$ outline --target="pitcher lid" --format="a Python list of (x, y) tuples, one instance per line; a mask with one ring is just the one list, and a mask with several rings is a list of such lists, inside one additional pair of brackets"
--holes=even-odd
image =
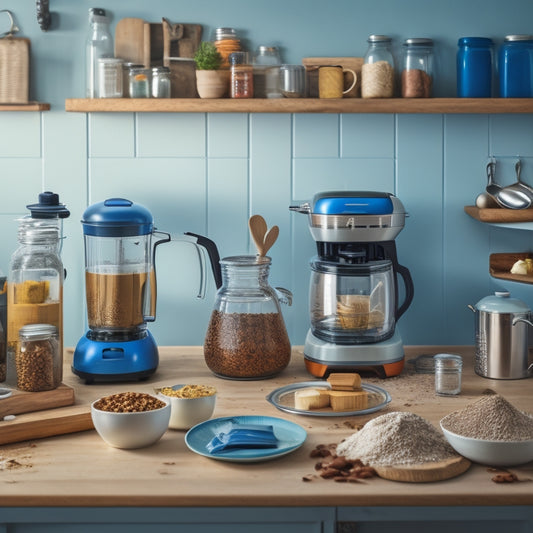
[(480, 311), (483, 311), (491, 313), (528, 313), (530, 310), (526, 303), (519, 299), (511, 298), (509, 291), (496, 291), (494, 295), (488, 296), (482, 299), (476, 304), (476, 308)]

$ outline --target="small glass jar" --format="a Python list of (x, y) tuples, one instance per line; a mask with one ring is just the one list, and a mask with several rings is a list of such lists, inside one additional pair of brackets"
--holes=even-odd
[(460, 394), (461, 388), (462, 364), (462, 356), (451, 354), (438, 354), (434, 356), (435, 364), (435, 391), (437, 395), (447, 396)]
[(403, 45), (403, 66), (401, 74), (401, 96), (407, 98), (426, 98), (431, 97), (432, 93), (433, 79), (434, 74), (433, 67), (433, 40), (425, 38), (412, 38), (406, 40)]
[(479, 37), (464, 37), (459, 39), (458, 43), (457, 62), (457, 96), (467, 98), (489, 98), (492, 94), (492, 68), (493, 58), (492, 47), (493, 43), (491, 39)]
[(62, 372), (63, 364), (57, 327), (50, 324), (29, 324), (19, 329), (19, 348), (15, 358), (17, 378), (17, 388), (22, 391), (37, 392), (56, 389), (62, 381)]
[(240, 51), (242, 52), (235, 52), (230, 54), (229, 59), (231, 68), (230, 91), (230, 98), (254, 98), (253, 73), (253, 68), (249, 60), (249, 53)]
[(508, 35), (500, 48), (498, 65), (499, 69), (500, 96), (506, 98), (528, 98), (533, 97), (533, 35)]
[(145, 67), (141, 64), (137, 64), (132, 62), (124, 62), (123, 65), (123, 97), (128, 98), (130, 97), (129, 88), (129, 78), (130, 70), (134, 68), (137, 69)]
[(241, 51), (241, 47), (240, 40), (235, 29), (227, 27), (216, 28), (213, 38), (214, 44), (222, 57), (221, 68), (226, 69), (230, 67), (229, 57), (231, 53)]
[(368, 39), (369, 46), (365, 55), (361, 76), (361, 96), (364, 98), (389, 98), (394, 96), (394, 60), (391, 49), (391, 45), (392, 41), (390, 37), (383, 35), (370, 35)]
[(121, 98), (123, 95), (123, 60), (116, 58), (100, 58), (98, 61), (98, 97), (103, 98)]
[(129, 71), (129, 93), (131, 98), (149, 98), (151, 94), (150, 70), (143, 67), (139, 68), (131, 68)]
[(278, 48), (269, 46), (259, 46), (254, 58), (253, 71), (254, 97), (259, 98), (278, 98), (282, 97), (279, 84), (280, 70), (281, 60)]
[(293, 296), (288, 290), (279, 288), (274, 289), (267, 283), (271, 262), (270, 257), (254, 256), (236, 256), (222, 259), (220, 263), (222, 272), (223, 283), (216, 296), (214, 309), (211, 316), (204, 345), (204, 353), (206, 364), (215, 375), (228, 379), (249, 380), (270, 378), (280, 372), (290, 363), (291, 347), (280, 306), (280, 302), (290, 305)]
[(152, 68), (152, 98), (171, 98), (171, 91), (170, 68), (161, 66)]

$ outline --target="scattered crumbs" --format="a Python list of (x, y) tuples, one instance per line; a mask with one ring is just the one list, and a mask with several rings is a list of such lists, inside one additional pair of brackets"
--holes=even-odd
[(7, 415), (3, 417), (3, 421), (10, 421), (15, 419), (16, 417), (17, 416), (10, 414), (12, 415)]
[(163, 462), (164, 465), (174, 465), (177, 463), (170, 461), (166, 462)]

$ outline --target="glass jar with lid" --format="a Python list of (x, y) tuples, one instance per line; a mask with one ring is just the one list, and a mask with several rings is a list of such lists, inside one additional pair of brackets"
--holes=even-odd
[(288, 290), (280, 288), (274, 289), (269, 285), (268, 279), (271, 262), (270, 257), (256, 256), (235, 256), (225, 258), (220, 261), (222, 277), (222, 285), (217, 294), (214, 309), (211, 316), (204, 345), (204, 353), (206, 364), (215, 375), (229, 379), (248, 380), (269, 378), (281, 372), (289, 363), (291, 352), (290, 342), (281, 311), (280, 302), (290, 305), (292, 301), (292, 294)]
[(129, 94), (131, 98), (150, 98), (151, 92), (150, 69), (142, 67), (133, 67), (129, 69)]
[(23, 327), (32, 324), (47, 324), (57, 329), (59, 357), (63, 355), (63, 283), (65, 274), (60, 254), (62, 238), (62, 218), (68, 217), (70, 213), (59, 201), (58, 195), (49, 191), (39, 194), (39, 203), (27, 206), (32, 214), (19, 220), (18, 240), (20, 244), (11, 257), (8, 279), (7, 301), (8, 309), (7, 353), (7, 381), (17, 384), (17, 355), (21, 353), (19, 334)]
[(123, 95), (123, 60), (116, 58), (100, 58), (98, 61), (98, 97), (103, 98), (121, 98)]
[(170, 67), (159, 66), (152, 68), (152, 98), (171, 98), (171, 90)]
[(17, 380), (17, 388), (24, 391), (37, 392), (56, 389), (61, 383), (63, 362), (59, 341), (58, 328), (50, 324), (28, 324), (19, 329), (19, 341), (18, 350), (15, 357)]
[(231, 67), (230, 90), (230, 98), (254, 98), (253, 72), (253, 68), (250, 62), (248, 52), (240, 51), (242, 52), (235, 52), (230, 54), (229, 59)]
[(213, 38), (214, 44), (222, 58), (221, 68), (226, 69), (230, 67), (229, 57), (231, 53), (241, 51), (241, 45), (240, 40), (236, 31), (234, 28), (226, 27), (220, 27), (215, 30)]
[(279, 79), (280, 73), (281, 60), (278, 48), (273, 46), (259, 46), (254, 57), (253, 68), (254, 97), (259, 98), (281, 98), (280, 85)]
[(394, 93), (394, 60), (391, 48), (392, 40), (390, 37), (383, 35), (370, 35), (368, 39), (368, 47), (362, 68), (361, 78), (361, 96), (364, 98), (386, 98), (393, 97)]
[(411, 98), (426, 98), (431, 97), (433, 84), (434, 72), (433, 40), (426, 38), (409, 38), (403, 44), (403, 51), (401, 81), (401, 93), (402, 97)]
[(528, 98), (533, 97), (533, 35), (507, 35), (504, 42), (500, 48), (498, 61), (499, 71), (500, 96), (506, 98)]

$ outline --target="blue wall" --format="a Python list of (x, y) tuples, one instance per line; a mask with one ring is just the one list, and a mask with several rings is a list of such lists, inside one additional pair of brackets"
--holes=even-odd
[[(398, 241), (400, 262), (411, 269), (415, 285), (415, 300), (399, 325), (407, 344), (472, 344), (474, 319), (465, 306), (504, 286), (533, 306), (533, 294), (527, 285), (502, 284), (488, 275), (488, 254), (498, 251), (529, 251), (532, 245), (530, 233), (486, 226), (464, 215), (463, 206), (471, 204), (486, 183), (485, 166), (489, 154), (498, 157), (497, 181), (513, 183), (515, 156), (523, 158), (523, 179), (533, 184), (533, 117), (528, 115), (188, 114), (81, 114), (64, 112), (64, 99), (84, 95), (84, 49), (88, 8), (96, 5), (82, 0), (52, 0), (53, 26), (46, 34), (37, 27), (34, 0), (6, 0), (1, 7), (12, 10), (24, 36), (32, 40), (32, 99), (52, 103), (52, 111), (40, 113), (0, 113), (0, 173), (3, 193), (0, 197), (0, 268), (7, 272), (10, 254), (16, 247), (16, 219), (44, 188), (58, 192), (73, 214), (65, 223), (64, 262), (68, 272), (65, 288), (65, 344), (74, 345), (85, 330), (81, 216), (86, 205), (111, 196), (126, 196), (149, 207), (159, 229), (175, 234), (190, 231), (205, 234), (217, 242), (222, 256), (255, 252), (247, 231), (247, 217), (256, 212), (281, 228), (281, 236), (272, 251), (271, 282), (294, 291), (294, 306), (283, 309), (293, 343), (302, 344), (308, 326), (307, 295), (309, 273), (308, 260), (316, 252), (304, 216), (288, 212), (288, 205), (309, 199), (316, 191), (332, 189), (372, 189), (394, 192), (401, 198), (410, 215)], [(529, 0), (448, 0), (439, 2), (424, 0), (333, 0), (328, 2), (288, 0), (258, 3), (242, 0), (179, 2), (168, 0), (135, 1), (103, 0), (97, 4), (113, 13), (113, 25), (126, 15), (157, 23), (163, 15), (173, 21), (202, 23), (207, 39), (216, 26), (235, 26), (252, 51), (259, 44), (279, 45), (285, 62), (299, 63), (306, 56), (363, 56), (369, 33), (386, 33), (399, 45), (405, 37), (434, 37), (439, 69), (435, 95), (455, 96), (455, 42), (463, 35), (490, 36), (499, 44), (507, 33), (532, 33), (533, 5)], [(214, 296), (212, 282), (205, 301), (195, 299), (199, 280), (197, 260), (191, 245), (172, 243), (158, 248), (159, 317), (151, 329), (160, 344), (202, 344)]]

